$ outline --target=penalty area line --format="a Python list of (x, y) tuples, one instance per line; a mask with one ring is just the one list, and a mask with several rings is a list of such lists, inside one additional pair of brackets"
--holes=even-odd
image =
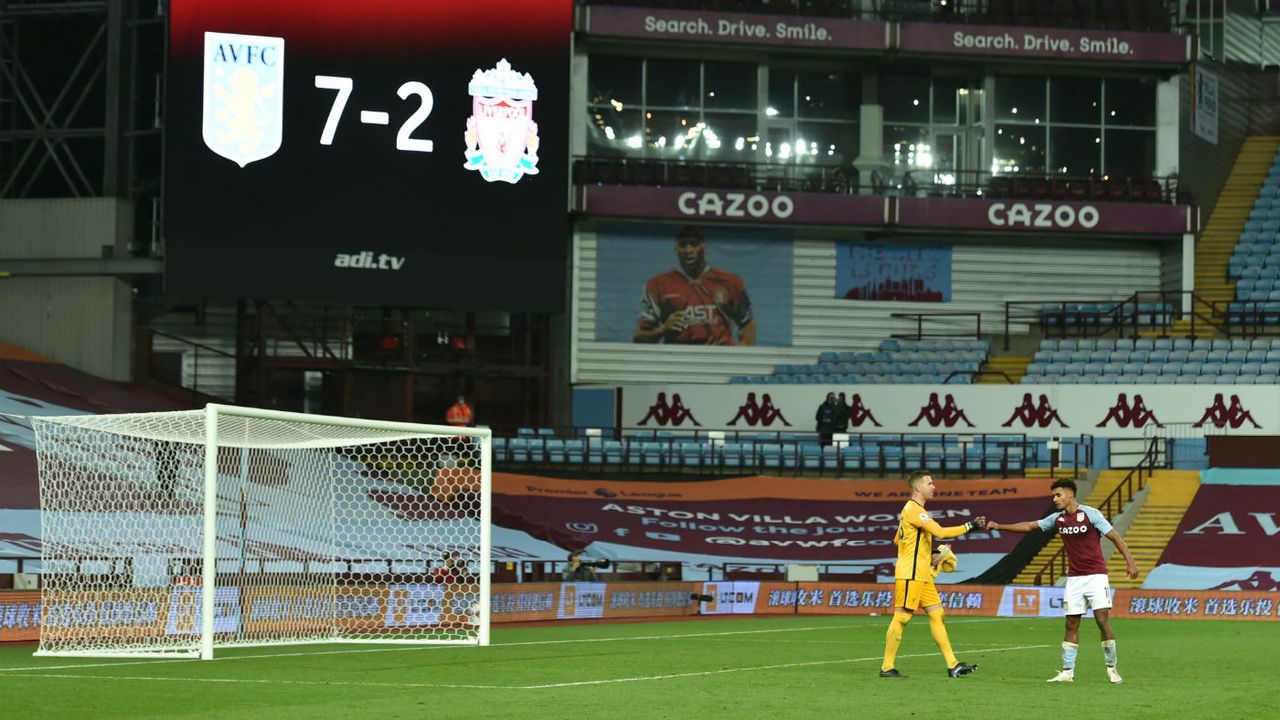
[[(629, 683), (647, 682), (704, 677), (728, 674), (881, 661), (882, 655), (864, 657), (772, 664), (666, 674), (527, 685), (489, 685), (481, 684), (364, 682), (269, 679), (130, 676), (110, 676), (75, 673), (20, 672), (8, 673), (7, 677), (124, 681), (306, 686), (329, 687), (417, 689), (520, 690), (536, 690)], [(1047, 644), (1034, 645), (1004, 646), (973, 649), (967, 652), (975, 654), (1019, 651), (1055, 647)], [(901, 658), (937, 657), (939, 652), (898, 655)]]

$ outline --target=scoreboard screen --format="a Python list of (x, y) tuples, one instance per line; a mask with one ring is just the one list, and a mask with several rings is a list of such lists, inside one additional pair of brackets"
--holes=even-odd
[(167, 292), (216, 298), (293, 299), (360, 304), (540, 311), (562, 310), (568, 239), (568, 120), (572, 0), (170, 0), (163, 207)]

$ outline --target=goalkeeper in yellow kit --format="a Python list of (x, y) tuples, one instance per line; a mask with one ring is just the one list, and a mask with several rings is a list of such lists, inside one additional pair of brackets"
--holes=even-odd
[(916, 470), (908, 476), (907, 481), (911, 489), (911, 498), (904, 506), (895, 540), (898, 548), (898, 557), (895, 574), (894, 615), (886, 635), (886, 648), (880, 678), (906, 678), (895, 667), (895, 659), (906, 626), (917, 609), (923, 607), (929, 619), (932, 635), (946, 662), (948, 677), (960, 677), (973, 673), (977, 666), (958, 661), (953, 652), (943, 620), (944, 613), (934, 581), (936, 563), (945, 559), (949, 552), (937, 558), (933, 558), (933, 540), (957, 537), (971, 530), (985, 528), (985, 519), (981, 517), (963, 525), (943, 528), (929, 516), (924, 506), (934, 493), (933, 479), (928, 471)]

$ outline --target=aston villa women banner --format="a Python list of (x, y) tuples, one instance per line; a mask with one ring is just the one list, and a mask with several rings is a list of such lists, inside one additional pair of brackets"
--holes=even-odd
[[(902, 481), (796, 480), (792, 478), (751, 477), (679, 483), (599, 481), (493, 473), (494, 523), (568, 546), (586, 547), (586, 554), (618, 560), (667, 560), (697, 567), (752, 566), (815, 563), (847, 566), (831, 571), (890, 578), (897, 553), (894, 537), (909, 490)], [(1049, 479), (937, 480), (937, 492), (928, 509), (942, 526), (960, 525), (982, 515), (1004, 523), (1036, 519), (1050, 513)], [(998, 531), (973, 531), (952, 541), (961, 561), (957, 570), (939, 581), (958, 582), (981, 573), (1013, 549), (1022, 536)]]
[(850, 433), (1023, 433), (1034, 436), (1062, 436), (1141, 437), (1169, 423), (1191, 424), (1194, 429), (1211, 434), (1273, 435), (1280, 433), (1280, 386), (1148, 385), (981, 385), (732, 385), (691, 384), (685, 385), (628, 385), (622, 387), (622, 425), (623, 429), (762, 432), (813, 432), (815, 412), (829, 391), (845, 395), (850, 409)]
[(1280, 480), (1274, 470), (1215, 468), (1202, 473), (1200, 486), (1161, 556), (1159, 565), (1149, 574), (1143, 584), (1144, 589), (1187, 589), (1272, 592), (1280, 591)]

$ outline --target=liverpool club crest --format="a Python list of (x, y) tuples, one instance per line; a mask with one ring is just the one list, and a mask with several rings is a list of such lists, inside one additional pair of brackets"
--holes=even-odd
[(476, 70), (468, 86), (469, 93), (473, 98), (473, 114), (467, 121), (465, 139), (467, 147), (465, 169), (478, 171), (487, 182), (500, 181), (515, 184), (525, 176), (537, 174), (539, 137), (532, 116), (533, 104), (537, 97), (537, 88), (530, 74), (515, 72), (507, 60), (503, 59), (491, 70)]
[(202, 136), (206, 145), (215, 153), (242, 166), (270, 156), (280, 148), (282, 142), (284, 39), (277, 37), (205, 32)]

